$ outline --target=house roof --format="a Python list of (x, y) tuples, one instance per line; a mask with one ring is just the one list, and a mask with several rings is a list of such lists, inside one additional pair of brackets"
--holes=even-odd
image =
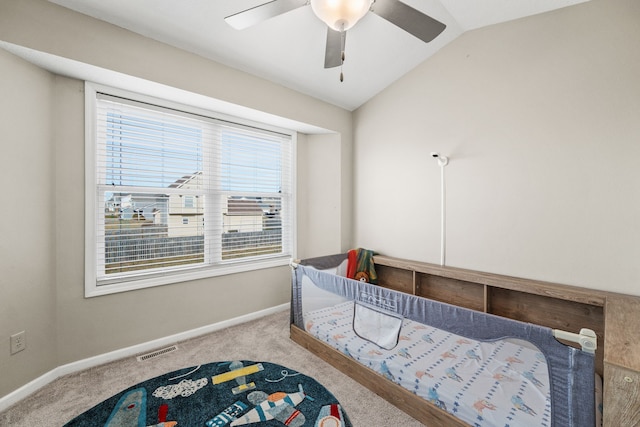
[(202, 175), (202, 174), (201, 170), (190, 175), (186, 175), (177, 180), (173, 183), (168, 186), (170, 188), (181, 188), (197, 177)]
[(257, 200), (249, 199), (230, 199), (228, 202), (228, 208), (227, 215), (234, 216), (260, 216), (264, 214), (264, 211), (261, 206)]

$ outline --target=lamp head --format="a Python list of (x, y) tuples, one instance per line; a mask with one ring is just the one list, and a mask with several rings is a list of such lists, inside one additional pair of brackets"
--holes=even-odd
[(431, 152), (431, 156), (436, 159), (438, 160), (438, 162), (439, 166), (443, 167), (447, 165), (449, 161), (448, 157), (440, 155), (438, 152)]

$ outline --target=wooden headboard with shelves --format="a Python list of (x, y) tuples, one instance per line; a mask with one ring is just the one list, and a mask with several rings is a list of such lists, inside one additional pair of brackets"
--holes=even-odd
[(602, 375), (603, 371), (605, 329), (604, 316), (605, 294), (600, 291), (591, 291), (587, 289), (475, 271), (410, 261), (384, 256), (375, 256), (374, 260), (379, 285), (388, 288), (508, 318), (577, 333), (583, 328), (589, 328), (596, 332), (598, 339), (598, 348), (596, 354), (596, 371)]

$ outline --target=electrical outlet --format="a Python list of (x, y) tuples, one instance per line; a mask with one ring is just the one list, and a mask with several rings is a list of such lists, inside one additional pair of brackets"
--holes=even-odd
[(10, 346), (12, 355), (21, 351), (26, 348), (26, 343), (25, 330), (15, 334), (10, 337)]

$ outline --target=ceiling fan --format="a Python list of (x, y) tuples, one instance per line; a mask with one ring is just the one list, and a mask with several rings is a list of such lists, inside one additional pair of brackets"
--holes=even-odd
[[(327, 24), (327, 31), (324, 68), (331, 68), (341, 66), (344, 62), (344, 56), (346, 36), (346, 31), (354, 26), (369, 10), (423, 41), (428, 43), (440, 34), (447, 26), (398, 0), (273, 0), (263, 4), (231, 15), (224, 18), (227, 23), (237, 29), (245, 29), (271, 18), (310, 4), (317, 17)], [(342, 82), (343, 77), (341, 72), (340, 78)]]

